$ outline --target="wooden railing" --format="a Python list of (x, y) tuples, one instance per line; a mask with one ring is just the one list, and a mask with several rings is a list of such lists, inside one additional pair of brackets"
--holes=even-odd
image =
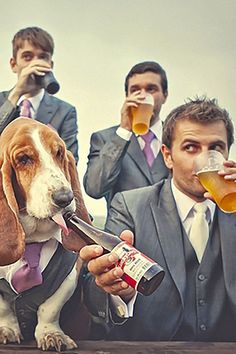
[[(221, 342), (213, 343), (191, 342), (119, 342), (97, 341), (82, 341), (78, 343), (78, 350), (62, 351), (60, 353), (76, 354), (236, 354), (236, 343), (219, 343)], [(11, 344), (5, 345), (0, 345), (0, 354), (39, 354), (48, 353), (37, 349), (35, 343), (30, 344), (13, 345)], [(54, 351), (49, 353), (59, 353)]]

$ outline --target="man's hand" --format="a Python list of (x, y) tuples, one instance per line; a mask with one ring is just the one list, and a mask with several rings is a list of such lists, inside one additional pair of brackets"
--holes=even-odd
[[(84, 262), (88, 262), (88, 269), (90, 273), (94, 275), (95, 279), (97, 285), (105, 291), (110, 294), (120, 296), (126, 303), (135, 295), (135, 290), (131, 287), (124, 281), (121, 278), (124, 273), (120, 267), (116, 267), (118, 260), (118, 256), (113, 252), (107, 254), (103, 254), (103, 247), (96, 245), (90, 245), (83, 247), (80, 251), (80, 256)], [(133, 244), (133, 232), (126, 230), (121, 233), (120, 238), (130, 244)]]
[[(225, 180), (230, 181), (235, 181), (235, 183), (236, 183), (236, 164), (234, 161), (230, 160), (226, 161), (224, 161), (224, 169), (219, 171), (218, 172), (219, 175), (223, 177), (224, 177)], [(209, 192), (205, 192), (204, 195), (204, 197), (210, 199), (214, 201), (213, 197), (212, 196)]]
[(13, 89), (10, 93), (8, 99), (13, 103), (11, 104), (16, 105), (17, 102), (22, 95), (26, 94), (30, 94), (34, 93), (35, 90), (39, 90), (39, 87), (35, 81), (35, 79), (34, 75), (43, 76), (48, 72), (52, 69), (51, 68), (50, 64), (43, 60), (37, 59), (36, 60), (32, 60), (27, 66), (23, 68), (19, 74), (17, 83)]
[(224, 161), (224, 169), (218, 172), (219, 175), (224, 176), (224, 179), (231, 181), (236, 181), (236, 163), (234, 161), (230, 160), (226, 161)]
[(145, 99), (146, 95), (142, 93), (140, 92), (142, 91), (136, 91), (127, 96), (125, 101), (122, 107), (121, 112), (121, 118), (120, 127), (121, 127), (129, 131), (132, 131), (132, 117), (131, 108), (137, 108), (140, 103)]

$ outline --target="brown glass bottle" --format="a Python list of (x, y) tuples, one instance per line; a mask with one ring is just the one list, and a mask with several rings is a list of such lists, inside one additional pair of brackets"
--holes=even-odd
[(68, 212), (63, 215), (66, 222), (67, 226), (84, 239), (87, 244), (91, 244), (95, 243), (101, 245), (107, 252), (112, 251), (119, 255), (119, 259), (118, 266), (122, 268), (124, 272), (122, 279), (135, 289), (140, 293), (147, 296), (154, 292), (160, 284), (164, 276), (164, 269), (158, 264), (143, 254), (135, 248), (121, 240), (120, 238), (88, 224), (79, 218), (75, 213)]

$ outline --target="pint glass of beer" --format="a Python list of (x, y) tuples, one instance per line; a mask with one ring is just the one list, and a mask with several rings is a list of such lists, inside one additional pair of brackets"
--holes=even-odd
[(218, 171), (223, 169), (223, 165), (224, 159), (223, 155), (219, 152), (214, 150), (209, 150), (209, 151), (199, 154), (194, 161), (194, 170), (204, 188), (210, 193), (221, 210), (227, 213), (231, 213), (236, 212), (236, 182), (232, 181), (225, 180), (223, 176), (218, 175)]
[(147, 94), (144, 100), (137, 106), (139, 107), (133, 107), (131, 108), (132, 116), (132, 131), (137, 134), (142, 135), (146, 134), (149, 130), (150, 122), (153, 112), (154, 102), (153, 96), (151, 94)]

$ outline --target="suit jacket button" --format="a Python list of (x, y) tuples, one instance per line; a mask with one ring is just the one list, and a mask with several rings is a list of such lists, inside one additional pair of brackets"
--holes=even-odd
[(207, 327), (206, 329), (206, 326), (203, 324), (200, 325), (200, 330), (202, 331), (206, 331)]

